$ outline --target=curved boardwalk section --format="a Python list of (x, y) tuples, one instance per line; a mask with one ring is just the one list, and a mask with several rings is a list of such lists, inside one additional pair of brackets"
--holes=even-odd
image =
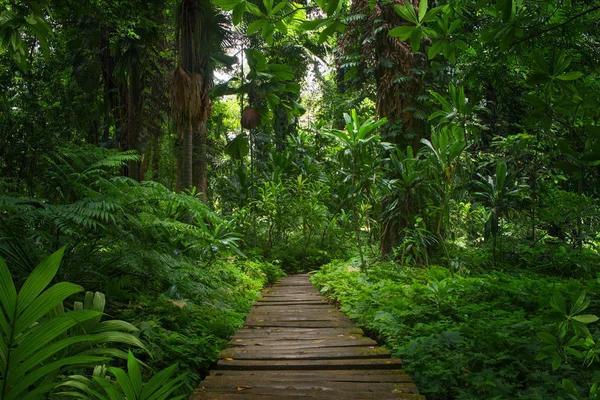
[(402, 361), (390, 358), (388, 351), (377, 346), (376, 342), (363, 336), (361, 330), (355, 327), (348, 317), (329, 304), (312, 285), (307, 275), (294, 275), (281, 280), (271, 288), (265, 290), (261, 299), (256, 302), (243, 327), (232, 338), (227, 349), (222, 351), (217, 365), (189, 399), (194, 400), (262, 399), (266, 400), (303, 398), (314, 399), (331, 399), (424, 400), (414, 383), (400, 368)]

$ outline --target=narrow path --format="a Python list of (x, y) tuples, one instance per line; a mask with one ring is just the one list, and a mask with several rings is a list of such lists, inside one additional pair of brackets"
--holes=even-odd
[(331, 399), (424, 400), (414, 383), (400, 368), (402, 361), (390, 358), (388, 351), (377, 346), (376, 342), (363, 336), (361, 330), (353, 325), (349, 318), (327, 302), (310, 282), (307, 275), (294, 275), (281, 280), (271, 288), (265, 290), (261, 299), (255, 303), (243, 327), (231, 338), (228, 348), (222, 351), (217, 365), (189, 399), (196, 400), (261, 399), (265, 400), (305, 398), (312, 399)]

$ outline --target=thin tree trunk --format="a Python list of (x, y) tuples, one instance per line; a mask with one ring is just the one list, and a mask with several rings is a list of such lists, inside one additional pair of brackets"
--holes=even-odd
[(188, 190), (192, 188), (193, 178), (193, 132), (190, 126), (187, 126), (183, 132), (183, 140), (178, 185), (178, 191)]
[(198, 130), (194, 132), (193, 147), (193, 186), (195, 186), (198, 191), (202, 193), (202, 197), (205, 202), (208, 200), (207, 166), (207, 154), (208, 147), (207, 132), (207, 124), (204, 120), (200, 125)]
[[(139, 68), (135, 64), (130, 67), (130, 75), (128, 91), (127, 130), (127, 150), (135, 150), (139, 151), (139, 147), (141, 127), (142, 102), (141, 93), (141, 80)], [(128, 161), (128, 177), (139, 181), (141, 180), (140, 167), (140, 161)]]

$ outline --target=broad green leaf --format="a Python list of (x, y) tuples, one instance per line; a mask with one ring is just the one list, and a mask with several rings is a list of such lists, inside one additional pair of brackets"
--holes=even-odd
[(496, 167), (496, 181), (498, 189), (501, 190), (504, 188), (505, 180), (506, 178), (507, 166), (505, 162), (499, 162)]
[(413, 7), (407, 4), (407, 5), (402, 6), (398, 4), (394, 4), (394, 9), (398, 15), (404, 19), (417, 25), (419, 24), (419, 22), (417, 18)]
[(428, 59), (430, 60), (434, 58), (438, 54), (442, 51), (442, 47), (447, 42), (443, 40), (438, 40), (433, 43), (433, 45), (429, 47), (428, 54)]
[(248, 26), (246, 34), (249, 36), (257, 32), (262, 29), (262, 27), (267, 21), (263, 19), (260, 19), (253, 22)]
[(17, 365), (36, 352), (46, 346), (56, 338), (64, 334), (71, 328), (77, 324), (89, 319), (96, 317), (99, 313), (91, 310), (85, 310), (83, 311), (73, 311), (60, 316), (47, 319), (43, 321), (31, 328), (20, 342), (16, 349), (12, 352), (11, 363)]
[(574, 320), (580, 322), (584, 324), (589, 324), (598, 321), (599, 318), (595, 315), (587, 314), (581, 314), (583, 315), (578, 315), (571, 318)]
[(17, 292), (12, 279), (12, 276), (6, 264), (2, 258), (0, 258), (0, 300), (2, 307), (8, 318), (9, 323), (14, 321), (16, 317), (17, 307)]
[(39, 319), (51, 311), (58, 304), (70, 296), (83, 290), (83, 288), (74, 284), (66, 282), (60, 282), (45, 291), (34, 300), (27, 309), (22, 311), (14, 325), (14, 334), (17, 335), (21, 333), (28, 328)]
[(102, 335), (77, 335), (79, 336), (68, 337), (64, 339), (48, 344), (44, 347), (33, 352), (25, 350), (24, 354), (16, 354), (16, 350), (14, 353), (16, 358), (23, 362), (10, 371), (17, 376), (25, 375), (28, 371), (59, 352), (70, 346), (80, 343), (87, 343), (92, 344), (102, 342), (104, 338)]
[(103, 357), (79, 356), (73, 356), (60, 359), (51, 363), (43, 365), (21, 379), (14, 385), (7, 396), (2, 400), (20, 400), (23, 398), (23, 394), (27, 392), (29, 387), (50, 373), (59, 370), (61, 367), (69, 365), (89, 365), (98, 364), (107, 360)]
[(28, 24), (33, 25), (37, 24), (38, 21), (33, 14), (31, 15), (25, 16), (24, 18), (27, 22)]
[(277, 27), (278, 31), (285, 35), (286, 35), (288, 31), (287, 26), (283, 21), (280, 20), (276, 22), (275, 25)]
[(246, 10), (246, 2), (241, 2), (234, 7), (232, 13), (232, 21), (235, 26), (239, 25), (241, 22), (243, 15)]
[(251, 2), (247, 1), (245, 1), (245, 7), (247, 12), (258, 17), (265, 17), (265, 16), (260, 10), (257, 5)]
[(514, 4), (513, 0), (503, 0), (502, 20), (507, 23), (512, 17), (514, 8)]
[(117, 368), (112, 367), (108, 369), (115, 377), (124, 394), (127, 399), (137, 399), (136, 392), (130, 378), (124, 370)]
[(552, 369), (553, 371), (557, 370), (560, 365), (562, 361), (561, 357), (558, 355), (556, 355), (553, 360), (552, 363)]
[(562, 384), (563, 388), (567, 394), (574, 396), (579, 399), (579, 394), (571, 381), (567, 379), (562, 379)]
[(262, 26), (262, 33), (261, 31), (262, 36), (265, 40), (268, 45), (271, 46), (273, 45), (273, 34), (275, 26), (271, 24), (267, 23)]
[(140, 367), (138, 362), (131, 351), (129, 351), (128, 356), (127, 364), (128, 372), (132, 386), (138, 399), (142, 391), (142, 387), (143, 383)]
[(308, 31), (317, 29), (331, 22), (331, 21), (332, 20), (328, 19), (319, 18), (319, 19), (310, 20), (308, 21), (304, 21), (300, 24), (300, 28), (303, 30), (307, 30)]
[(237, 136), (225, 146), (225, 153), (229, 155), (232, 158), (236, 160), (241, 160), (249, 154), (249, 144), (248, 139), (245, 134), (241, 134)]
[(139, 329), (133, 325), (127, 322), (120, 320), (108, 320), (99, 323), (95, 329), (93, 333), (100, 333), (110, 331), (118, 331), (133, 332), (137, 332)]
[(211, 2), (217, 6), (222, 8), (225, 11), (231, 11), (237, 6), (245, 0), (214, 0)]
[(564, 81), (569, 81), (578, 79), (583, 76), (583, 73), (576, 71), (572, 71), (570, 72), (564, 73), (556, 77), (558, 79)]
[(60, 265), (65, 249), (65, 247), (63, 247), (45, 259), (33, 270), (19, 291), (17, 298), (17, 314), (21, 314), (48, 285), (56, 274)]
[(170, 375), (176, 370), (177, 366), (178, 365), (174, 364), (169, 367), (159, 372), (154, 375), (150, 379), (144, 386), (141, 398), (148, 399), (152, 393), (153, 394), (159, 390), (160, 388), (164, 386), (166, 382), (170, 379)]
[(566, 305), (565, 300), (561, 293), (557, 290), (555, 290), (552, 297), (550, 301), (550, 305), (558, 312), (562, 313), (565, 317), (567, 314)]
[(284, 0), (277, 4), (273, 7), (272, 14), (274, 15), (278, 13), (282, 10), (288, 5), (287, 1)]
[(421, 30), (419, 29), (415, 29), (412, 33), (410, 38), (410, 42), (412, 50), (415, 53), (419, 51), (421, 42)]
[(294, 79), (294, 75), (293, 71), (288, 65), (282, 64), (270, 64), (269, 63), (268, 68), (273, 74), (275, 76), (281, 80), (292, 80)]
[(418, 28), (414, 26), (400, 26), (392, 29), (388, 32), (389, 36), (396, 37), (398, 37), (400, 40), (405, 41), (409, 39), (413, 33)]
[(558, 342), (555, 336), (552, 335), (546, 332), (539, 332), (538, 331), (537, 336), (545, 342), (551, 345), (558, 346)]
[(571, 307), (570, 314), (573, 315), (579, 314), (583, 311), (589, 306), (589, 302), (585, 302), (585, 300), (586, 294), (584, 290), (578, 297)]
[(337, 25), (336, 21), (332, 20), (333, 21), (330, 21), (328, 26), (321, 32), (318, 39), (319, 43), (323, 43), (335, 32), (336, 32), (337, 27), (335, 26)]
[(263, 3), (265, 7), (268, 16), (269, 15), (270, 15), (272, 11), (273, 5), (274, 0), (263, 0)]
[(124, 396), (120, 393), (119, 392), (113, 384), (105, 379), (95, 376), (93, 378), (95, 382), (101, 386), (108, 395), (110, 400), (125, 400)]
[(428, 0), (420, 0), (419, 4), (418, 15), (418, 20), (422, 22), (427, 12), (428, 6)]

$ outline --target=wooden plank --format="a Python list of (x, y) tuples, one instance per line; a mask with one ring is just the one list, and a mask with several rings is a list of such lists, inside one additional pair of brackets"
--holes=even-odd
[(307, 371), (297, 370), (261, 371), (218, 370), (212, 370), (210, 376), (219, 376), (234, 377), (242, 380), (249, 379), (251, 380), (261, 378), (268, 379), (274, 381), (320, 381), (324, 380), (334, 382), (389, 382), (394, 383), (411, 382), (410, 377), (402, 370), (397, 369), (381, 370), (373, 369), (375, 370), (319, 370), (315, 371), (311, 370)]
[(314, 340), (321, 338), (330, 338), (335, 337), (342, 338), (346, 336), (363, 335), (363, 331), (359, 328), (354, 327), (326, 328), (292, 328), (288, 327), (270, 328), (261, 327), (249, 328), (246, 327), (239, 330), (231, 339), (246, 338), (286, 338), (303, 340), (302, 339)]
[(294, 306), (315, 305), (320, 305), (329, 306), (329, 304), (325, 302), (321, 301), (257, 301), (254, 305), (254, 307), (275, 306)]
[(336, 337), (324, 338), (320, 338), (312, 340), (303, 340), (299, 339), (285, 340), (269, 338), (235, 339), (229, 342), (229, 347), (257, 347), (266, 346), (270, 348), (277, 348), (281, 347), (286, 348), (296, 348), (300, 349), (305, 348), (333, 347), (376, 346), (376, 342), (369, 338), (358, 336), (352, 336), (350, 337), (342, 338)]
[(338, 322), (342, 321), (349, 322), (351, 321), (346, 317), (333, 314), (323, 314), (293, 315), (289, 315), (285, 313), (281, 313), (273, 315), (266, 314), (250, 315), (246, 320), (246, 322), (297, 322), (308, 321), (306, 322), (315, 321), (333, 321)]
[(241, 388), (234, 393), (222, 393), (198, 390), (188, 399), (193, 400), (249, 400), (253, 399), (268, 400), (294, 399), (298, 398), (314, 400), (328, 400), (332, 399), (343, 400), (425, 400), (424, 396), (416, 394), (404, 393), (360, 392), (352, 391), (337, 391), (333, 392), (323, 391), (304, 391), (272, 390), (270, 394), (252, 392)]
[(330, 328), (345, 327), (350, 328), (353, 326), (351, 322), (347, 321), (287, 321), (272, 321), (266, 320), (262, 321), (258, 320), (251, 320), (244, 323), (244, 327), (289, 327), (304, 328), (302, 327), (311, 328)]
[(241, 348), (237, 347), (224, 349), (220, 354), (218, 358), (223, 359), (232, 358), (235, 360), (302, 360), (306, 359), (317, 360), (340, 359), (389, 358), (391, 354), (387, 350), (374, 346), (363, 346), (361, 347), (333, 347), (307, 348), (300, 349), (296, 348), (291, 348), (285, 349), (281, 348), (275, 349), (270, 347), (248, 348)]
[(399, 367), (403, 363), (397, 359), (368, 358), (366, 359), (357, 359), (349, 360), (345, 359), (317, 360), (248, 360), (222, 359), (217, 362), (216, 369), (258, 370), (292, 369), (309, 370), (315, 370), (320, 369), (324, 370), (367, 369), (394, 369)]
[[(207, 391), (213, 391), (217, 390), (221, 393), (236, 393), (241, 388), (248, 390), (246, 393), (251, 393), (251, 391), (260, 391), (261, 394), (270, 394), (276, 391), (282, 390), (307, 392), (314, 391), (330, 391), (343, 392), (348, 391), (348, 382), (317, 381), (311, 382), (286, 380), (288, 381), (275, 381), (263, 378), (243, 379), (239, 376), (235, 377), (213, 376), (209, 376), (204, 381), (202, 387)], [(373, 392), (393, 394), (394, 393), (407, 393), (418, 394), (418, 390), (415, 384), (411, 382), (393, 383), (355, 382), (351, 385), (353, 390), (361, 392)]]

